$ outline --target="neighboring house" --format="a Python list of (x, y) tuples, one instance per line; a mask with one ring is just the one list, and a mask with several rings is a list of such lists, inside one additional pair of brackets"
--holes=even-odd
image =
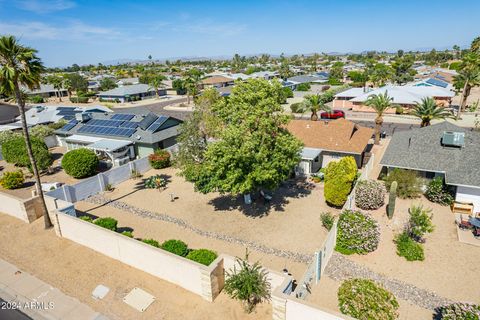
[(277, 71), (258, 71), (260, 72), (255, 72), (251, 74), (250, 73), (250, 78), (259, 78), (267, 80), (270, 80), (278, 77), (278, 75), (279, 75)]
[(217, 88), (229, 86), (234, 84), (234, 79), (229, 77), (223, 76), (213, 76), (202, 80), (201, 83), (202, 88), (214, 87)]
[(295, 85), (306, 83), (324, 83), (329, 79), (324, 79), (326, 78), (322, 77), (314, 75), (299, 75), (297, 76), (291, 77), (286, 80), (289, 82), (297, 84)]
[(304, 143), (304, 147), (301, 154), (302, 159), (296, 170), (297, 174), (309, 175), (316, 172), (321, 168), (327, 166), (330, 161), (334, 161), (346, 156), (353, 156), (359, 168), (361, 168), (364, 162), (365, 153), (367, 152), (373, 133), (373, 129), (363, 127), (342, 118), (337, 120), (327, 121), (293, 120), (287, 125), (287, 129), (297, 138)]
[[(98, 93), (97, 95), (99, 99), (113, 101), (125, 102), (135, 100), (141, 100), (155, 97), (155, 89), (149, 85), (145, 84), (136, 84), (132, 85), (126, 85), (106, 91)], [(161, 96), (166, 95), (166, 89), (158, 89), (158, 95)]]
[[(407, 109), (412, 108), (415, 104), (420, 102), (424, 98), (431, 97), (440, 105), (447, 107), (451, 104), (451, 101), (455, 94), (452, 90), (450, 90), (436, 86), (418, 86), (412, 85), (396, 86), (390, 85), (369, 91), (349, 100), (352, 104), (352, 109), (355, 111), (360, 111), (373, 112), (373, 109), (365, 105), (365, 103), (371, 95), (375, 95), (388, 93), (389, 97), (393, 98), (392, 105), (397, 106), (401, 106)], [(389, 112), (395, 112), (395, 106), (389, 110)]]
[(427, 127), (394, 133), (382, 159), (379, 163), (386, 168), (387, 172), (395, 168), (414, 170), (426, 178), (442, 177), (447, 185), (452, 186), (455, 190), (457, 201), (474, 203), (474, 212), (480, 212), (480, 132), (474, 131), (457, 126), (449, 122), (445, 121)]
[(60, 94), (61, 98), (62, 97), (68, 96), (68, 91), (65, 89), (56, 90), (53, 86), (54, 85), (46, 84), (41, 84), (39, 88), (32, 90), (31, 90), (27, 88), (23, 88), (23, 89), (28, 96), (40, 96), (44, 98), (56, 97)]
[(179, 126), (182, 122), (181, 120), (171, 117), (149, 113), (145, 115), (140, 115), (117, 113), (80, 113), (64, 127), (55, 132), (62, 146), (66, 146), (68, 150), (84, 147), (95, 150), (97, 154), (102, 155), (114, 165), (120, 165), (137, 157), (145, 157), (152, 153), (157, 149), (171, 148), (175, 146)]
[[(366, 93), (366, 92), (364, 88), (351, 88), (344, 91), (337, 93), (332, 103), (333, 108), (352, 108), (354, 104), (351, 100), (352, 99), (362, 95)], [(369, 90), (368, 87), (367, 90)]]
[[(80, 107), (56, 106), (36, 106), (31, 108), (25, 112), (26, 121), (28, 126), (32, 126), (36, 125), (53, 123), (57, 122), (61, 120), (66, 120), (68, 121), (74, 119), (76, 114), (84, 112), (93, 113), (107, 113), (112, 112), (109, 108), (102, 106)], [(18, 124), (21, 120), (19, 115), (17, 119)]]
[(119, 86), (121, 86), (130, 85), (139, 84), (139, 78), (135, 77), (131, 77), (133, 78), (124, 78), (120, 79), (115, 83)]
[(246, 74), (242, 73), (230, 73), (232, 74), (227, 74), (226, 77), (229, 77), (235, 80), (246, 80), (250, 78), (250, 76)]

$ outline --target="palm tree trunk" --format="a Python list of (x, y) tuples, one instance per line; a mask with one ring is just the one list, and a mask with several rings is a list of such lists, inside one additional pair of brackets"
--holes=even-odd
[(381, 126), (383, 122), (383, 118), (381, 116), (377, 116), (377, 117), (375, 120), (375, 136), (374, 143), (375, 145), (379, 145), (380, 138), (380, 134)]
[(61, 95), (61, 93), (59, 89), (58, 92), (59, 102), (62, 102)]
[(311, 121), (316, 121), (318, 120), (318, 116), (316, 111), (312, 111), (311, 117)]
[(33, 153), (26, 120), (25, 111), (25, 104), (21, 95), (19, 87), (17, 82), (15, 82), (15, 93), (20, 114), (21, 118), (22, 129), (26, 145), (27, 153), (29, 157), (31, 164), (36, 184), (37, 193), (40, 198), (43, 211), (45, 229), (52, 227), (52, 224), (48, 212), (43, 193), (41, 186), (41, 182), (36, 161), (33, 155)]
[(459, 120), (460, 118), (461, 112), (464, 111), (469, 93), (469, 85), (470, 87), (468, 80), (466, 80), (464, 86), (462, 93), (462, 95), (460, 105), (457, 113), (456, 120)]

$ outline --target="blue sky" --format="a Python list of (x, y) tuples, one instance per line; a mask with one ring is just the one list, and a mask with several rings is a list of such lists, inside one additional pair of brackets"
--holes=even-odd
[(43, 61), (48, 66), (95, 63), (127, 58), (134, 59), (144, 59), (150, 54), (155, 58), (195, 56), (211, 56), (266, 53), (279, 54), (283, 52), (287, 54), (321, 52), (359, 52), (365, 50), (382, 50), (413, 49), (433, 47), (442, 48), (457, 44), (461, 46), (469, 45), (472, 39), (480, 34), (480, 0), (417, 0), (383, 0), (289, 1), (275, 0), (211, 1), (205, 0), (177, 1), (126, 1), (26, 0), (20, 1), (0, 0), (0, 34), (13, 34), (21, 38), (21, 42), (37, 48)]

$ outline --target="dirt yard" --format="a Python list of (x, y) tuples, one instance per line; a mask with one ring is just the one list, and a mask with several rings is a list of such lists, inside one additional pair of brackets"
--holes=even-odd
[[(200, 297), (179, 287), (128, 266), (68, 240), (57, 237), (53, 229), (46, 231), (43, 228), (42, 218), (29, 225), (9, 216), (0, 213), (0, 256), (4, 259), (66, 293), (89, 305), (95, 310), (104, 314), (112, 320), (129, 319), (163, 319), (167, 320), (186, 319), (196, 320), (233, 319), (252, 319), (267, 320), (271, 319), (271, 304), (260, 305), (255, 313), (248, 315), (244, 313), (242, 307), (238, 302), (231, 299), (223, 293), (212, 303), (205, 301)], [(156, 300), (143, 314), (123, 303), (122, 298), (135, 287), (139, 287), (155, 296)], [(110, 288), (108, 295), (102, 300), (98, 301), (91, 298), (91, 293), (98, 284), (103, 284)]]

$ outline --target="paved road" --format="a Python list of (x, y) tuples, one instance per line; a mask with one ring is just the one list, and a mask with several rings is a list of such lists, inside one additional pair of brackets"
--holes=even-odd
[(20, 311), (15, 309), (3, 309), (3, 307), (6, 307), (6, 301), (0, 298), (0, 319), (3, 320), (33, 320), (33, 319)]

